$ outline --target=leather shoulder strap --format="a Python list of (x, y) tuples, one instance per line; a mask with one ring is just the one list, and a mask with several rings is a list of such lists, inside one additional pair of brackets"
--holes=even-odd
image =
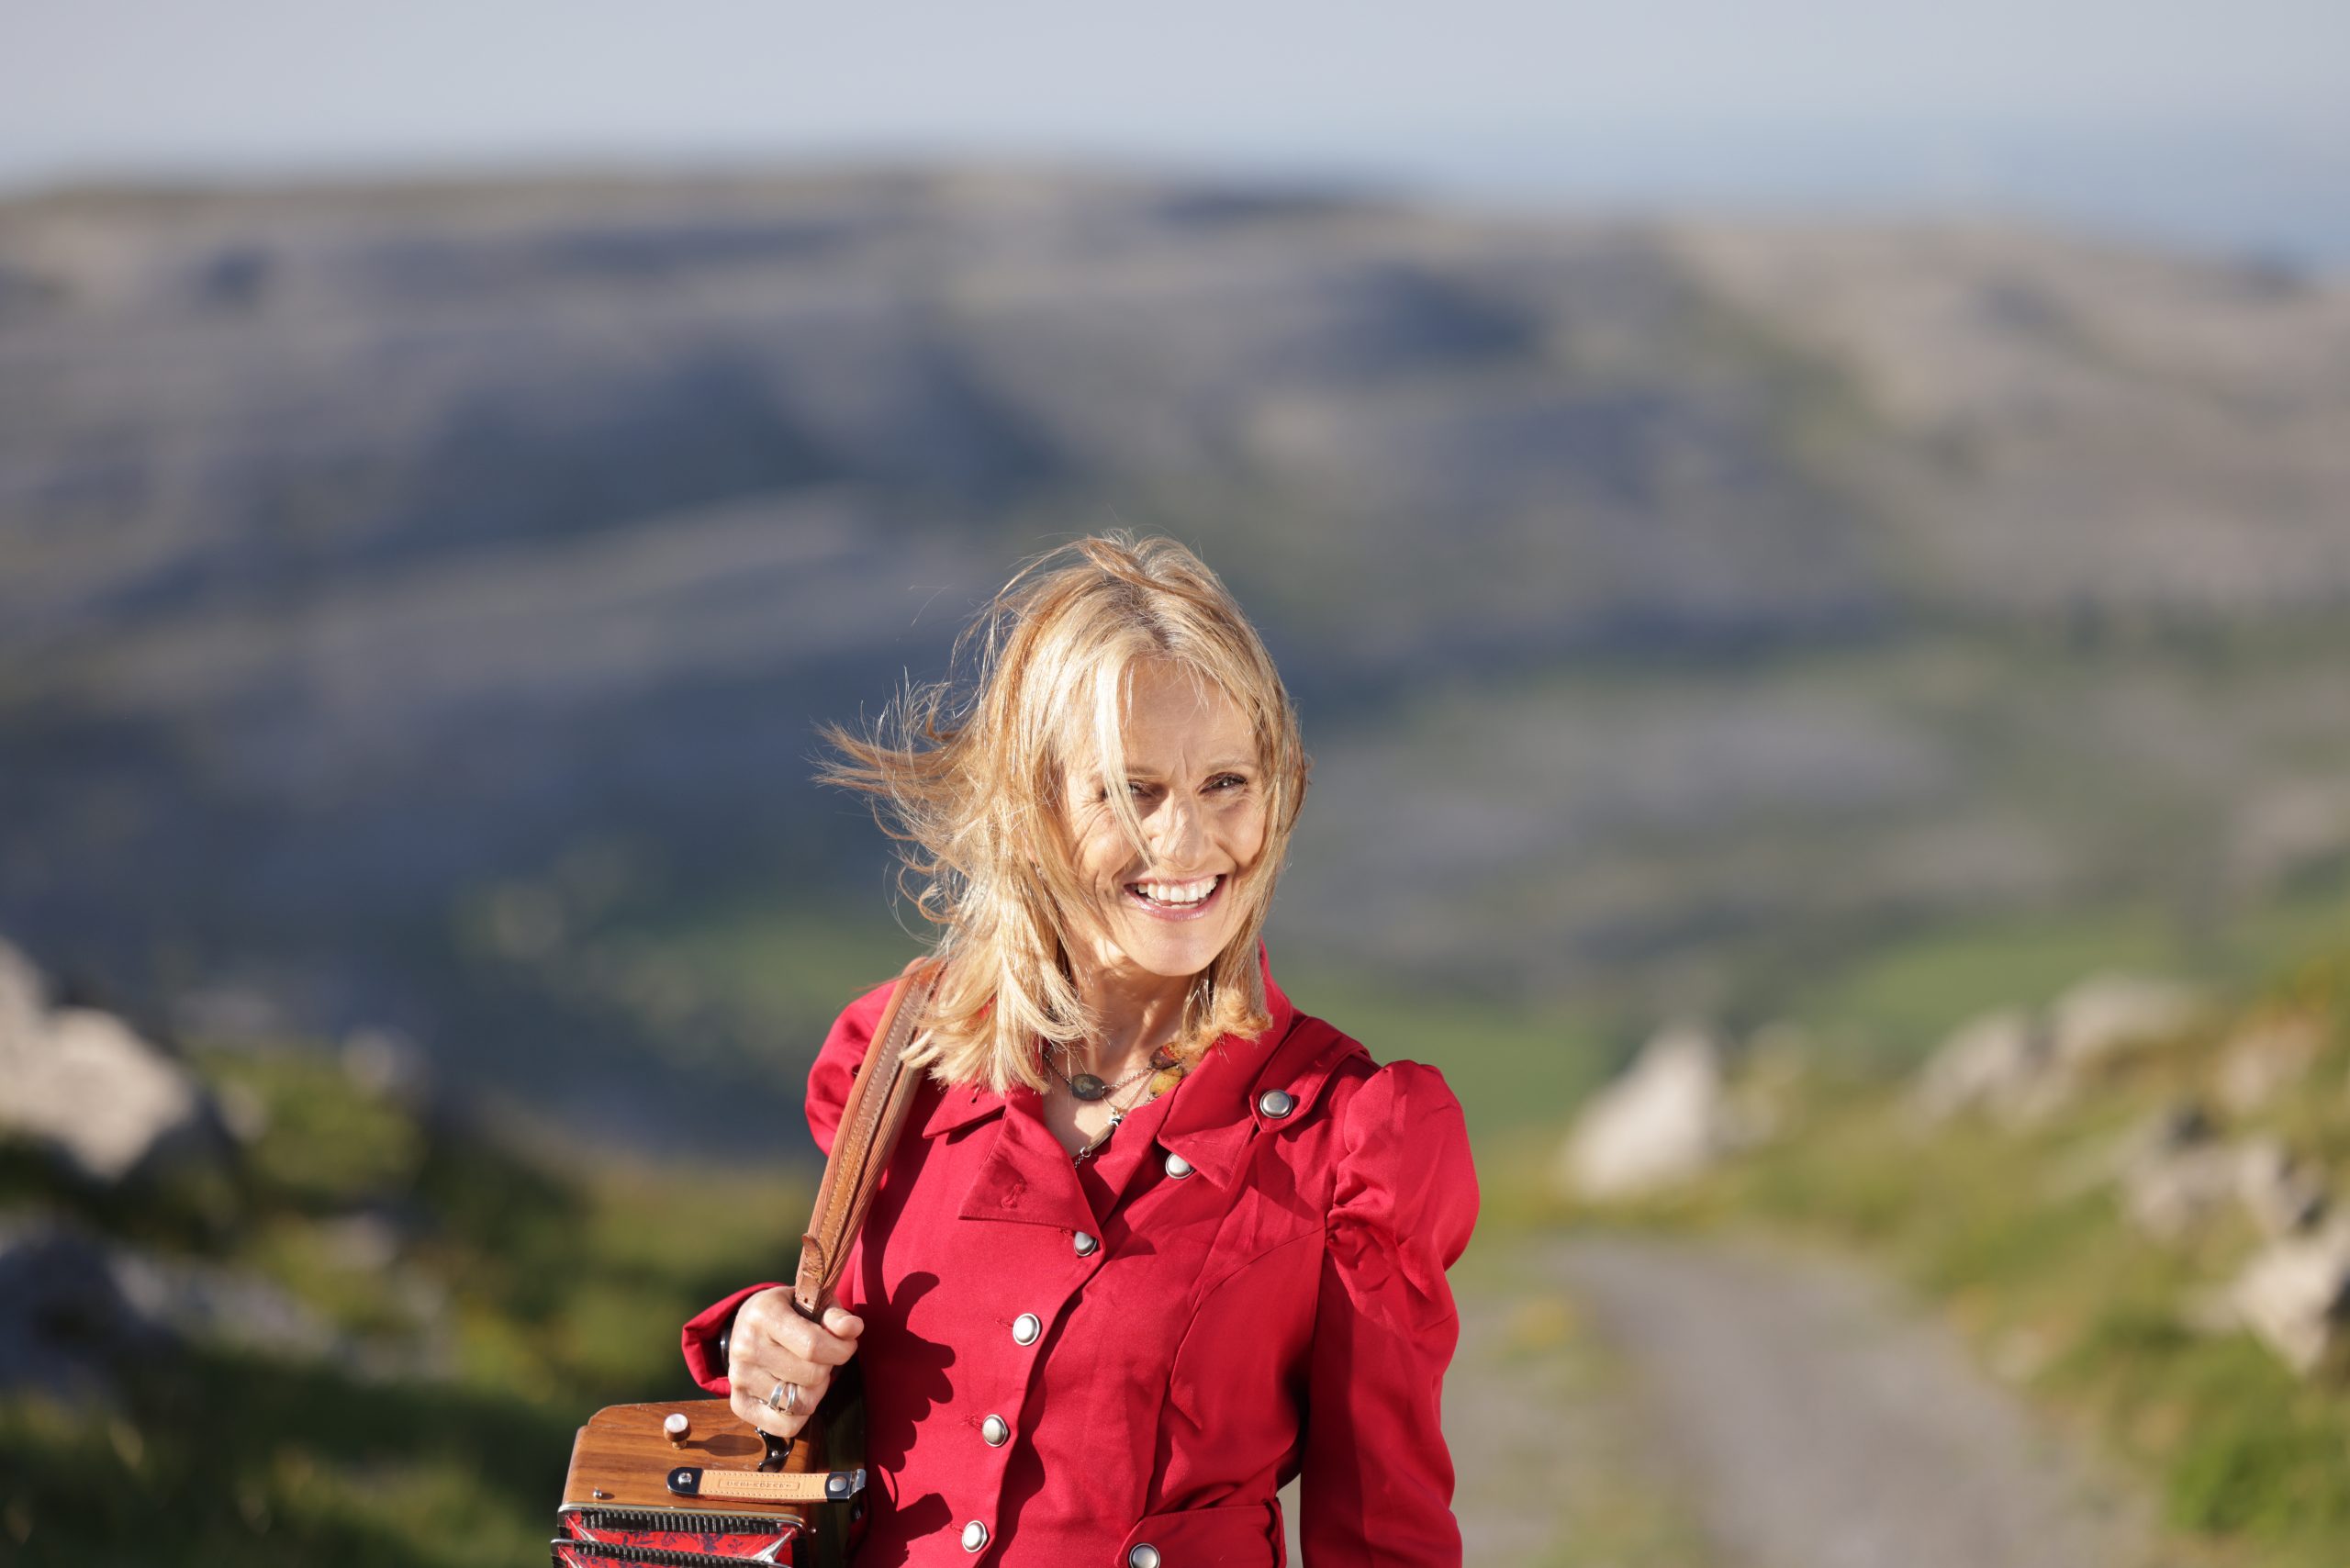
[(923, 1073), (906, 1069), (901, 1058), (935, 991), (944, 964), (925, 957), (910, 962), (895, 985), (850, 1089), (805, 1235), (793, 1294), (794, 1306), (807, 1318), (817, 1321), (833, 1301), (838, 1280), (882, 1172), (888, 1163)]

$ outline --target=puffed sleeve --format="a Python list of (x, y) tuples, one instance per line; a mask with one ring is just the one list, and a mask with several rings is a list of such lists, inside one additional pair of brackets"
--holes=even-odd
[[(810, 1071), (805, 1105), (811, 1136), (828, 1158), (853, 1081), (884, 1011), (894, 980), (880, 985), (854, 1001), (834, 1020)], [(762, 1282), (738, 1289), (693, 1316), (680, 1330), (684, 1359), (696, 1383), (706, 1391), (722, 1396), (729, 1391), (726, 1361), (717, 1343), (744, 1301), (763, 1290), (789, 1285), (790, 1281)], [(851, 1281), (845, 1276), (840, 1286), (840, 1304), (853, 1308)]]
[(1337, 1565), (1460, 1565), (1463, 1546), (1451, 1506), (1455, 1473), (1440, 1424), (1441, 1381), (1456, 1348), (1460, 1326), (1446, 1271), (1467, 1248), (1480, 1199), (1461, 1108), (1438, 1069), (1399, 1060), (1377, 1068), (1337, 1112), (1339, 1158), (1316, 1307), (1301, 1487), (1300, 1542), (1305, 1568)]

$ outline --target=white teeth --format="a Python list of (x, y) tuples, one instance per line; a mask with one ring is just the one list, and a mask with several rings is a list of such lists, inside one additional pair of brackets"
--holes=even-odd
[(1191, 904), (1199, 902), (1211, 893), (1216, 886), (1216, 879), (1212, 878), (1205, 880), (1185, 884), (1169, 884), (1146, 881), (1134, 884), (1136, 888), (1155, 902), (1170, 904)]

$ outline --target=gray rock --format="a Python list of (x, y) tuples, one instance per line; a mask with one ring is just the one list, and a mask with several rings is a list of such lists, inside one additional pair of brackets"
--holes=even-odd
[(384, 1294), (411, 1320), (411, 1331), (395, 1338), (362, 1340), (344, 1333), (306, 1302), (260, 1274), (202, 1259), (165, 1255), (117, 1245), (49, 1215), (24, 1213), (0, 1217), (0, 1393), (31, 1388), (70, 1404), (114, 1406), (120, 1398), (119, 1374), (195, 1343), (279, 1359), (328, 1361), (341, 1373), (372, 1382), (451, 1375), (457, 1362), (446, 1291), (427, 1276), (390, 1266), (382, 1220), (367, 1220), (358, 1230), (332, 1232), (327, 1239), (347, 1267), (372, 1267), (382, 1274)]
[(203, 1086), (185, 1067), (140, 1037), (117, 1016), (95, 1009), (68, 1007), (50, 1014), (29, 1031), (0, 1034), (0, 1133), (12, 1133), (50, 1147), (83, 1175), (108, 1185), (174, 1160), (215, 1158), (225, 1142), (218, 1115)]
[(2316, 1020), (2304, 1014), (2258, 1019), (2237, 1031), (2225, 1046), (2213, 1087), (2221, 1103), (2234, 1114), (2251, 1114), (2271, 1103), (2280, 1092), (2304, 1081), (2323, 1043), (2323, 1030)]
[(2224, 1141), (2199, 1106), (2183, 1102), (2165, 1110), (2132, 1137), (2119, 1171), (2120, 1196), (2125, 1215), (2139, 1232), (2165, 1243), (2179, 1243), (2234, 1206), (2240, 1206), (2266, 1238), (2277, 1238), (2305, 1228), (2323, 1209), (2327, 1194), (2322, 1173), (2308, 1162), (2296, 1159), (2278, 1138), (2264, 1135), (2235, 1142)]
[(1928, 1122), (1939, 1122), (1968, 1111), (1983, 1110), (2011, 1120), (2040, 1097), (2053, 1063), (2045, 1033), (2029, 1012), (2010, 1008), (1982, 1014), (1953, 1030), (1919, 1072), (1910, 1101), (1914, 1111)]
[(111, 1254), (106, 1264), (123, 1299), (142, 1316), (188, 1340), (283, 1358), (315, 1359), (341, 1352), (346, 1344), (329, 1322), (304, 1302), (261, 1276), (200, 1260), (170, 1257), (121, 1248)]
[(2048, 1014), (2049, 1049), (2058, 1068), (2073, 1073), (2123, 1052), (2181, 1034), (2197, 1025), (2204, 1016), (2203, 1002), (2193, 989), (2158, 978), (2107, 972), (2089, 976), (2072, 986), (2052, 1004)]
[(114, 1371), (118, 1356), (150, 1356), (168, 1336), (126, 1298), (114, 1274), (106, 1250), (95, 1238), (43, 1214), (19, 1213), (0, 1218), (0, 1392), (30, 1388), (69, 1404), (114, 1403), (118, 1396)]
[(2004, 1008), (1980, 1015), (1954, 1030), (1921, 1069), (1911, 1093), (1912, 1111), (1924, 1122), (1937, 1123), (1963, 1112), (1982, 1111), (2010, 1126), (2039, 1122), (2075, 1099), (2086, 1070), (2115, 1055), (2196, 1026), (2205, 1015), (2198, 993), (2168, 980), (2102, 972), (2076, 982), (2040, 1015), (2020, 1008)]
[(2175, 1244), (2234, 1199), (2237, 1185), (2236, 1160), (2199, 1106), (2189, 1101), (2179, 1101), (2159, 1111), (2127, 1138), (2118, 1174), (2118, 1194), (2124, 1215), (2136, 1230), (2159, 1241)]
[(2206, 1224), (2236, 1199), (2239, 1188), (2239, 1162), (2236, 1151), (2215, 1140), (2165, 1152), (2135, 1163), (2125, 1172), (2120, 1191), (2124, 1215), (2138, 1231), (2160, 1242), (2177, 1243)]
[(2283, 1238), (2308, 1227), (2322, 1215), (2329, 1199), (2323, 1172), (2309, 1162), (2295, 1159), (2277, 1137), (2263, 1135), (2235, 1146), (2236, 1197), (2266, 1238)]
[(2240, 1322), (2296, 1372), (2307, 1377), (2327, 1359), (2350, 1304), (2350, 1217), (2339, 1217), (2315, 1233), (2274, 1240), (2249, 1260), (2228, 1291), (2227, 1303)]
[(1680, 1025), (1653, 1036), (1628, 1072), (1594, 1095), (1574, 1122), (1553, 1174), (1556, 1187), (1570, 1198), (1601, 1201), (1635, 1196), (1684, 1182), (1710, 1166), (1734, 1140), (1733, 1119), (1726, 1101), (1721, 1045), (1708, 1030)]

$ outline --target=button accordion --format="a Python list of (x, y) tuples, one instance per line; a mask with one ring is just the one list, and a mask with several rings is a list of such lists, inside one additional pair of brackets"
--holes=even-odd
[[(577, 1432), (551, 1545), (552, 1568), (618, 1568), (628, 1563), (669, 1568), (751, 1562), (810, 1568), (845, 1568), (861, 1531), (867, 1503), (862, 1379), (854, 1358), (836, 1371), (815, 1411), (788, 1444), (743, 1421), (722, 1398), (615, 1406), (599, 1410)], [(802, 1245), (791, 1305), (809, 1320), (820, 1322), (906, 1115), (920, 1073), (902, 1065), (901, 1055), (936, 991), (942, 966), (935, 958), (911, 962), (895, 987), (853, 1083)]]

